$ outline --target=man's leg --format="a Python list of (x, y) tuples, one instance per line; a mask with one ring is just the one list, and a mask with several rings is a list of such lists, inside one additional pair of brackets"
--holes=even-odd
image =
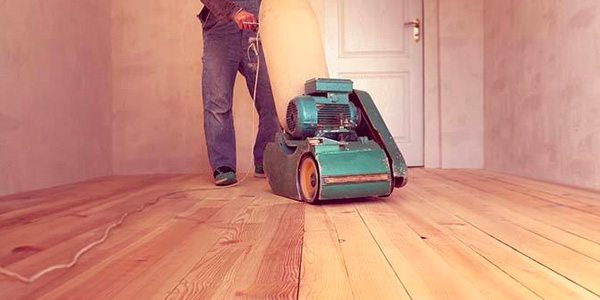
[[(255, 107), (259, 115), (259, 123), (258, 132), (254, 148), (254, 162), (256, 167), (262, 167), (263, 161), (263, 153), (268, 143), (274, 140), (275, 134), (280, 128), (273, 97), (267, 69), (264, 56), (260, 48), (260, 66), (255, 103)], [(253, 95), (256, 76), (256, 69), (257, 58), (254, 52), (250, 50), (250, 58), (245, 54), (240, 65), (240, 70), (246, 80), (250, 94)], [(241, 43), (247, 47), (248, 37), (256, 34), (254, 33), (245, 33)]]
[(235, 49), (239, 44), (240, 36), (209, 31), (204, 34), (203, 74), (202, 79), (204, 114), (204, 126), (209, 160), (213, 170), (222, 167), (228, 167), (235, 170), (236, 166), (236, 149), (234, 128), (232, 111), (233, 89), (240, 59), (239, 54)]

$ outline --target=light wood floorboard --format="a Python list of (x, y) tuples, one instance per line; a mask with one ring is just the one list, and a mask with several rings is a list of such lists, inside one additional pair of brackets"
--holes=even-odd
[(600, 192), (553, 184), (482, 170), (452, 170), (410, 169), (409, 184), (389, 197), (328, 202), (321, 205), (308, 205), (273, 195), (265, 180), (251, 178), (239, 186), (228, 189), (213, 189), (209, 178), (201, 175), (116, 176), (0, 198), (0, 266), (27, 276), (53, 265), (68, 262), (78, 250), (101, 236), (108, 225), (118, 220), (122, 215), (164, 195), (159, 202), (127, 218), (124, 224), (113, 231), (107, 241), (83, 255), (75, 268), (51, 272), (31, 285), (0, 275), (0, 299), (353, 299), (407, 299), (487, 299), (492, 300), (515, 299), (600, 299)]

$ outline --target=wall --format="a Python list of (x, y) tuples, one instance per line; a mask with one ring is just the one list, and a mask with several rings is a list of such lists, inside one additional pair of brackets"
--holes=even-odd
[(110, 3), (103, 1), (81, 0), (56, 0), (38, 1), (9, 0), (0, 2), (0, 106), (0, 195), (35, 189), (107, 175), (111, 172), (110, 101)]
[(600, 84), (600, 2), (593, 0), (567, 1), (496, 1), (486, 0), (485, 5), (485, 99), (485, 168), (551, 181), (600, 189)]
[[(115, 174), (210, 172), (206, 151), (203, 127), (201, 76), (202, 66), (202, 26), (195, 16), (201, 9), (200, 1), (147, 1), (142, 5), (136, 0), (113, 1), (112, 17), (113, 97), (113, 153)], [(234, 111), (237, 137), (238, 169), (246, 171), (250, 163), (250, 155), (254, 139), (252, 135), (252, 119), (254, 115), (251, 99), (242, 78), (238, 77), (235, 92)]]
[[(202, 126), (201, 83), (202, 32), (200, 23), (195, 19), (195, 13), (201, 9), (201, 3), (195, 1), (173, 2), (149, 1), (142, 5), (132, 0), (114, 1), (112, 14), (113, 32), (113, 137), (114, 171), (118, 174), (178, 172), (209, 172)], [(426, 134), (425, 157), (427, 167), (466, 167), (481, 168), (483, 164), (483, 0), (425, 0), (425, 44), (426, 74), (425, 84)], [(235, 93), (234, 108), (238, 149), (238, 169), (246, 169), (250, 164), (250, 150), (254, 140), (251, 130), (253, 109), (242, 78), (238, 77)], [(321, 24), (324, 17), (324, 0), (310, 0)]]
[(442, 164), (441, 131), (440, 109), (441, 105), (440, 70), (439, 26), (439, 21), (440, 17), (438, 0), (423, 0), (423, 21), (424, 25), (423, 29), (424, 57), (424, 163), (426, 168), (440, 168)]
[(425, 166), (435, 168), (483, 168), (483, 17), (483, 0), (424, 0), (425, 72)]
[[(39, 2), (9, 0), (0, 3), (0, 14), (3, 29), (0, 33), (0, 96), (0, 195), (112, 174), (183, 172), (209, 172), (202, 126), (201, 81), (202, 34), (200, 25), (194, 16), (201, 7), (200, 1), (168, 3), (161, 1), (148, 1), (143, 5), (131, 0), (107, 2), (56, 0)], [(425, 0), (426, 48), (426, 153), (427, 165), (435, 167), (477, 166), (481, 152), (479, 122), (481, 71), (480, 56), (480, 0)], [(238, 136), (239, 170), (250, 165), (250, 151), (253, 141), (251, 117), (255, 116), (242, 77), (236, 85), (234, 110)], [(322, 23), (324, 0), (311, 0), (319, 17)]]
[[(201, 82), (202, 37), (200, 23), (194, 18), (202, 3), (195, 1), (168, 3), (161, 1), (149, 1), (142, 4), (129, 0), (106, 2), (56, 0), (39, 2), (11, 0), (0, 2), (0, 16), (3, 29), (0, 33), (0, 154), (0, 194), (39, 188), (111, 174), (113, 169), (115, 174), (182, 172), (209, 172), (202, 127)], [(481, 0), (425, 0), (426, 132), (426, 165), (432, 167), (478, 167), (481, 155), (480, 96), (481, 75)], [(238, 136), (239, 169), (244, 169), (250, 165), (250, 151), (253, 142), (252, 117), (256, 117), (241, 77), (236, 85), (234, 110)], [(324, 0), (310, 0), (322, 24)]]

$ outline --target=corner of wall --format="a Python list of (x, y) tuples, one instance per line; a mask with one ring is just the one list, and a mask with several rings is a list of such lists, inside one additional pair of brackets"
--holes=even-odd
[(442, 166), (441, 155), (442, 151), (441, 130), (441, 113), (440, 74), (439, 70), (440, 66), (439, 13), (439, 0), (423, 0), (424, 24), (424, 101), (424, 162), (426, 168), (439, 168)]

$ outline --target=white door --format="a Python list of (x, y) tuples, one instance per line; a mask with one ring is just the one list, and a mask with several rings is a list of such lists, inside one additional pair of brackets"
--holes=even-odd
[(422, 0), (326, 0), (323, 27), (327, 58), (330, 74), (334, 78), (346, 78), (355, 81), (355, 88), (366, 91), (371, 95), (407, 162), (409, 166), (424, 166), (424, 142), (423, 73), (423, 43), (415, 41), (413, 27), (404, 24), (418, 19), (423, 21)]

